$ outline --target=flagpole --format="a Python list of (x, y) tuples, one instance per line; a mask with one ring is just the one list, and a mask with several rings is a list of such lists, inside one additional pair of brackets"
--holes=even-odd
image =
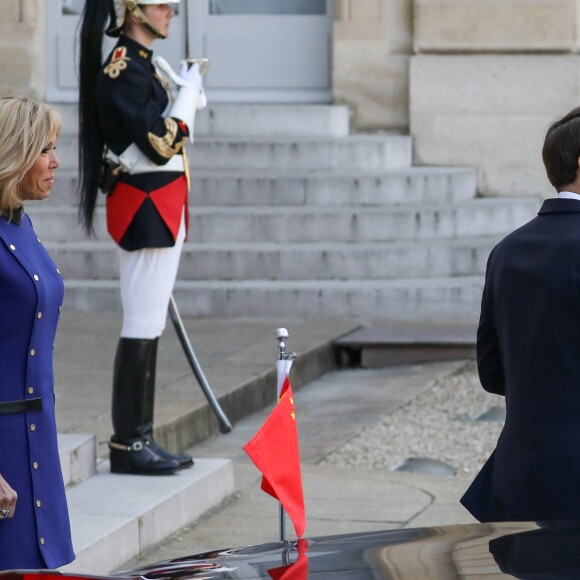
[[(278, 342), (277, 373), (277, 385), (276, 400), (279, 399), (281, 390), (285, 377), (288, 373), (291, 366), (292, 362), (296, 357), (296, 353), (287, 353), (285, 341), (289, 338), (289, 334), (287, 328), (278, 328), (275, 332), (275, 337)], [(280, 512), (279, 520), (280, 528), (280, 541), (286, 542), (285, 525), (285, 510), (280, 502), (279, 508)]]

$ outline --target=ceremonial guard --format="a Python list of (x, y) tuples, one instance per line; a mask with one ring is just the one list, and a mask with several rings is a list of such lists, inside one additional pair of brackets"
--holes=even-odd
[[(108, 232), (118, 246), (123, 323), (113, 368), (112, 420), (114, 433), (109, 442), (111, 471), (116, 473), (169, 474), (194, 463), (188, 454), (172, 454), (160, 446), (153, 437), (156, 359), (158, 340), (165, 327), (168, 306), (188, 225), (187, 199), (189, 182), (185, 143), (192, 140), (196, 110), (206, 105), (198, 63), (190, 67), (184, 62), (179, 76), (162, 60), (154, 59), (150, 46), (156, 38), (166, 38), (174, 12), (171, 3), (127, 0), (86, 0), (81, 35), (79, 116), (80, 124), (80, 213), (86, 232), (92, 232), (94, 213), (99, 189), (106, 193), (106, 215)], [(101, 54), (104, 33), (120, 39), (103, 64)], [(175, 87), (173, 93), (160, 68), (168, 74)]]

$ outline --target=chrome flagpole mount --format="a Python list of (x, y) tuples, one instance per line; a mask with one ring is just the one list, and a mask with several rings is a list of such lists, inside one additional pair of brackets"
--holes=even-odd
[(278, 360), (293, 360), (297, 357), (295, 353), (287, 353), (285, 341), (289, 338), (289, 331), (285, 328), (278, 328), (275, 332), (275, 337), (278, 342)]

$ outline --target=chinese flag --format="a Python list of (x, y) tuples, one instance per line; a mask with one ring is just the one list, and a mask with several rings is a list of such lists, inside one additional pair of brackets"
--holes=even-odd
[(280, 502), (293, 523), (298, 539), (303, 535), (306, 523), (300, 464), (299, 445), (293, 394), (288, 376), (286, 376), (278, 403), (257, 433), (243, 448), (253, 462), (263, 475), (261, 488)]

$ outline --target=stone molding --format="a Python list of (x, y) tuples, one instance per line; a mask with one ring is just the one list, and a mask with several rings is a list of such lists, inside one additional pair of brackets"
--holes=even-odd
[(1, 0), (2, 15), (0, 19), (0, 72), (0, 96), (8, 96), (18, 94), (40, 99), (44, 98), (45, 86), (45, 58), (44, 35), (45, 7), (45, 0)]
[(580, 1), (576, 0), (415, 0), (414, 29), (414, 53), (469, 52), (578, 52), (580, 44)]

